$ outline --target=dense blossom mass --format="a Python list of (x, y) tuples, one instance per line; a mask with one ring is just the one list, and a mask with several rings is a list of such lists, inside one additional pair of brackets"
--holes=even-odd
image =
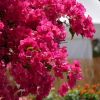
[(69, 63), (67, 59), (68, 58), (68, 54), (66, 48), (67, 47), (60, 47), (59, 44), (66, 39), (66, 32), (65, 27), (64, 27), (62, 22), (60, 22), (59, 18), (65, 16), (68, 18), (70, 27), (72, 33), (79, 35), (81, 35), (84, 37), (92, 38), (94, 34), (95, 30), (90, 16), (85, 16), (85, 9), (83, 5), (79, 3), (75, 0), (0, 0), (0, 97), (2, 97), (2, 100), (18, 100), (20, 96), (25, 96), (31, 93), (35, 96), (36, 96), (36, 100), (41, 100), (49, 94), (50, 90), (54, 85), (54, 81), (58, 78), (64, 79), (65, 75), (66, 77), (66, 82), (63, 83), (59, 89), (59, 92), (63, 97), (69, 89), (73, 88), (76, 82), (76, 80), (81, 79), (81, 71), (80, 64), (76, 61), (72, 64)]

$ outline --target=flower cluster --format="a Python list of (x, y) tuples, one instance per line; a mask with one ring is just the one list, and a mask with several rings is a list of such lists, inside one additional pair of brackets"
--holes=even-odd
[(66, 95), (66, 91), (68, 91), (68, 90), (73, 88), (75, 84), (77, 79), (79, 80), (82, 79), (80, 66), (78, 62), (76, 61), (75, 60), (74, 65), (71, 65), (70, 70), (68, 72), (67, 77), (68, 81), (66, 84), (66, 82), (62, 84), (60, 88), (59, 87), (59, 92), (61, 96), (62, 96)]
[(69, 91), (67, 95), (66, 95), (64, 100), (70, 100), (68, 99), (77, 100), (99, 100), (100, 98), (100, 84), (88, 85), (90, 84), (86, 84), (83, 86), (79, 86), (75, 88), (74, 89)]
[[(69, 90), (67, 94), (64, 96), (63, 97), (58, 94), (55, 88), (52, 88), (50, 94), (43, 100), (100, 100), (100, 84), (96, 84), (92, 85), (88, 84), (86, 84), (82, 86), (77, 86), (76, 88)], [(63, 90), (66, 90), (66, 84), (63, 84)]]
[[(85, 84), (84, 87), (78, 86), (77, 89), (80, 90), (80, 95), (83, 96), (86, 94), (90, 94), (90, 95), (97, 94), (100, 96), (100, 84), (96, 84), (92, 85), (88, 84)], [(87, 95), (87, 96), (88, 96), (89, 95)]]
[[(67, 51), (65, 47), (60, 48), (59, 43), (60, 45), (60, 42), (65, 40), (66, 36), (66, 32), (65, 27), (64, 27), (62, 22), (59, 22), (59, 18), (66, 15), (68, 18), (70, 25), (71, 30), (77, 34), (79, 34), (86, 37), (92, 38), (95, 31), (94, 27), (91, 20), (91, 17), (86, 17), (85, 14), (85, 8), (79, 3), (75, 0), (0, 0), (0, 97), (1, 97), (5, 100), (18, 100), (19, 97), (28, 95), (30, 93), (34, 94), (36, 96), (36, 100), (41, 100), (46, 96), (48, 95), (50, 90), (53, 85), (54, 81), (56, 77), (60, 77), (62, 80), (64, 77), (64, 73), (66, 73), (67, 77), (67, 83), (66, 81), (59, 90), (59, 94), (60, 92), (62, 96), (63, 95), (67, 92), (68, 89), (72, 88), (75, 84), (77, 79), (81, 79), (81, 70), (80, 66), (78, 62), (76, 62), (73, 64), (69, 64), (67, 60), (68, 55)], [(62, 89), (66, 86), (65, 90)]]

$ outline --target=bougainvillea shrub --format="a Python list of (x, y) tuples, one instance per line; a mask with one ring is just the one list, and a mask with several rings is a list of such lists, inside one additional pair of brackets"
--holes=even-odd
[(65, 95), (68, 90), (69, 89), (73, 88), (76, 82), (76, 80), (81, 79), (81, 70), (80, 65), (77, 60), (71, 64), (67, 61), (68, 55), (66, 48), (67, 47), (60, 47), (59, 44), (63, 41), (64, 41), (67, 36), (65, 28), (63, 24), (59, 19), (61, 17), (67, 16), (66, 17), (69, 21), (70, 28), (69, 29), (72, 35), (76, 34), (78, 35), (82, 35), (82, 37), (92, 38), (95, 32), (91, 17), (89, 16), (85, 16), (85, 11), (86, 11), (83, 5), (79, 3), (75, 0), (0, 0), (0, 97), (2, 97), (2, 100), (17, 100), (20, 98), (19, 97), (28, 95), (30, 93), (36, 96), (36, 100), (41, 100), (48, 95), (51, 88), (54, 84), (54, 82), (58, 77), (62, 79), (64, 78), (64, 74), (66, 74), (67, 81), (63, 83), (59, 90), (59, 92), (62, 96)]

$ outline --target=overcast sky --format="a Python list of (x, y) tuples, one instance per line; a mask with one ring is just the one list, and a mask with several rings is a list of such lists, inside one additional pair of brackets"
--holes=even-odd
[(80, 2), (84, 5), (86, 9), (88, 14), (91, 15), (92, 19), (93, 17), (93, 22), (96, 24), (100, 24), (100, 4), (99, 0), (77, 0)]

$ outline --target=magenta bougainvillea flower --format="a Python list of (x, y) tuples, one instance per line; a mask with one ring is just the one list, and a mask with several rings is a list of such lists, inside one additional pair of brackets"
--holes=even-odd
[(86, 11), (83, 5), (79, 3), (75, 0), (0, 0), (0, 97), (2, 97), (2, 100), (18, 100), (20, 96), (25, 96), (31, 93), (35, 96), (36, 96), (36, 100), (41, 100), (49, 94), (50, 90), (54, 85), (54, 81), (59, 77), (59, 78), (64, 79), (65, 73), (67, 81), (63, 83), (64, 84), (60, 87), (59, 92), (61, 95), (65, 95), (68, 90), (69, 89), (73, 88), (77, 80), (82, 78), (80, 64), (76, 61), (72, 64), (69, 63), (67, 59), (68, 55), (66, 47), (60, 47), (60, 43), (65, 40), (66, 36), (67, 36), (65, 28), (64, 23), (59, 20), (62, 17), (66, 16), (67, 19), (68, 17), (70, 27), (69, 29), (72, 35), (76, 34), (78, 35), (82, 35), (82, 37), (92, 38), (95, 32), (94, 26), (92, 22), (92, 20), (90, 16), (85, 16), (85, 11)]

